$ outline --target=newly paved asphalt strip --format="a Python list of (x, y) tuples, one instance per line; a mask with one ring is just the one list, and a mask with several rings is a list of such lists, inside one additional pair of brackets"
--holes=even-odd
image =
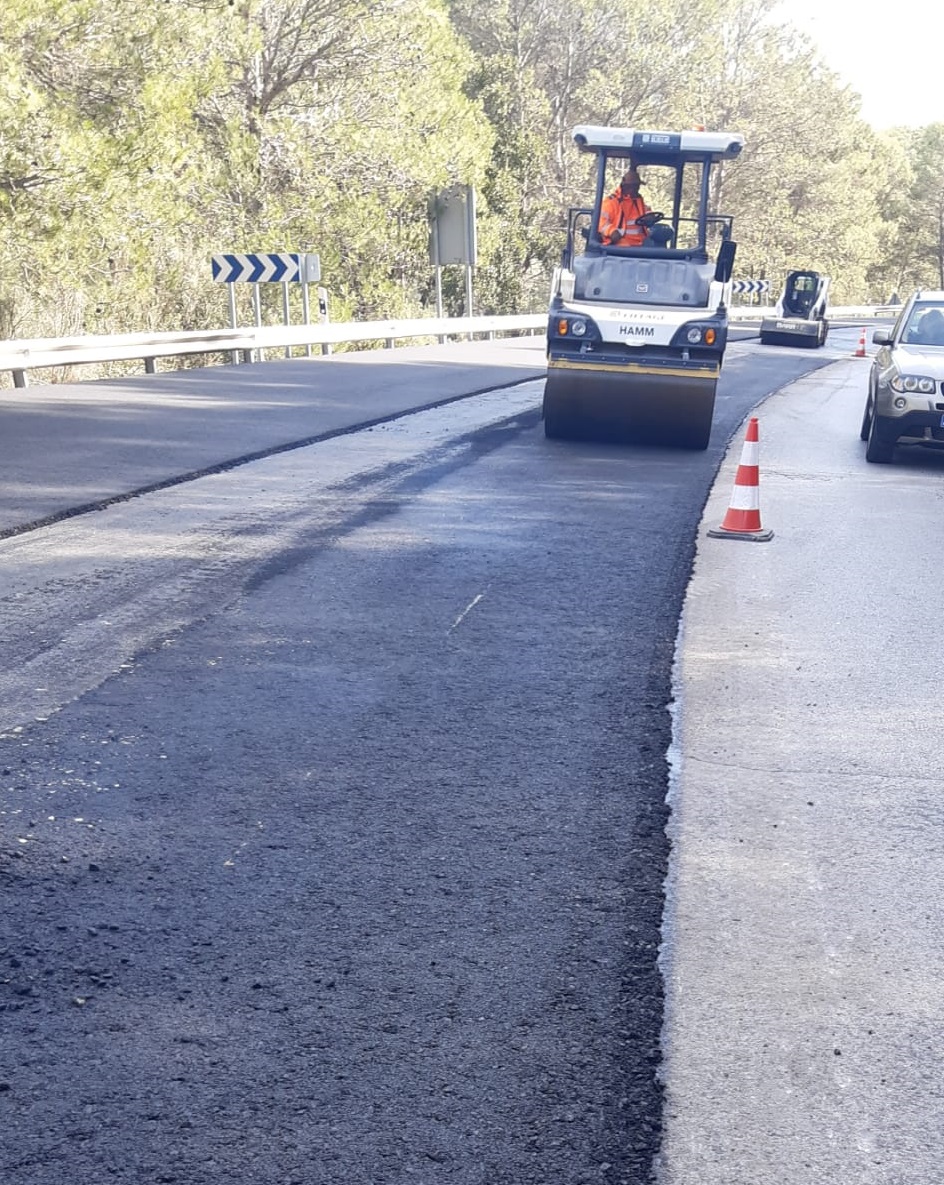
[(765, 544), (707, 537), (728, 508), (744, 432), (737, 433), (706, 507), (677, 646), (670, 869), (662, 955), (667, 1007), (664, 1034), (665, 1128), (659, 1175), (662, 1185), (924, 1185), (942, 1180), (938, 1148), (944, 1124), (944, 743), (941, 728), (941, 555), (944, 548), (944, 454), (899, 450), (893, 466), (869, 465), (858, 437), (869, 363), (849, 358), (791, 384), (759, 406), (761, 516), (775, 536)]
[(0, 539), (23, 528), (174, 482), (234, 467), (258, 458), (299, 447), (474, 394), (543, 378), (545, 367), (545, 338), (535, 335), (498, 341), (453, 342), (446, 345), (358, 351), (324, 357), (217, 366), (118, 379), (36, 386), (0, 392), (0, 474)]

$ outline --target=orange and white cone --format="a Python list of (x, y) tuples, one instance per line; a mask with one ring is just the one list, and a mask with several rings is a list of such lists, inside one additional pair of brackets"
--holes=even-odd
[(866, 330), (864, 326), (861, 331), (858, 346), (853, 356), (857, 358), (864, 358), (867, 356), (866, 349)]
[(736, 474), (734, 490), (729, 508), (720, 527), (706, 532), (710, 537), (741, 539), (752, 541), (767, 541), (773, 537), (773, 531), (762, 529), (759, 502), (759, 448), (758, 419), (752, 416), (748, 424), (739, 465)]

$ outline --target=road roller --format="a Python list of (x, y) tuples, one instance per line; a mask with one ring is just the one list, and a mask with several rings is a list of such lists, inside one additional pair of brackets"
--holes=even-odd
[(765, 345), (769, 344), (817, 348), (824, 345), (828, 336), (827, 303), (830, 278), (814, 270), (794, 270), (787, 273), (783, 291), (771, 316), (763, 318), (760, 329), (760, 342)]
[(551, 438), (646, 444), (701, 450), (709, 446), (716, 390), (726, 345), (735, 251), (732, 217), (714, 211), (712, 198), (720, 189), (720, 166), (740, 156), (745, 139), (740, 134), (701, 130), (670, 132), (580, 125), (572, 133), (578, 149), (596, 158), (589, 163), (587, 193), (595, 187), (594, 203), (569, 210), (566, 242), (553, 278), (547, 333), (547, 372), (543, 402), (544, 435)]

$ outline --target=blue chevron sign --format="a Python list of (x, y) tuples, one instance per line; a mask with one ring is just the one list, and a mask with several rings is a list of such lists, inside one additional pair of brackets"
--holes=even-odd
[(760, 293), (765, 293), (769, 291), (770, 281), (766, 279), (758, 280), (734, 280), (732, 283), (732, 292), (749, 294)]
[(221, 254), (211, 256), (213, 280), (226, 283), (243, 282), (261, 283), (302, 281), (303, 277), (303, 256), (297, 252), (277, 254)]

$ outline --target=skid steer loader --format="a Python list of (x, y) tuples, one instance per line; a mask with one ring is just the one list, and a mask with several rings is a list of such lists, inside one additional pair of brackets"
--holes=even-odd
[(772, 316), (762, 319), (760, 331), (760, 344), (792, 345), (817, 348), (825, 344), (829, 332), (826, 317), (827, 298), (830, 281), (828, 277), (812, 270), (795, 270), (788, 273), (783, 290)]

